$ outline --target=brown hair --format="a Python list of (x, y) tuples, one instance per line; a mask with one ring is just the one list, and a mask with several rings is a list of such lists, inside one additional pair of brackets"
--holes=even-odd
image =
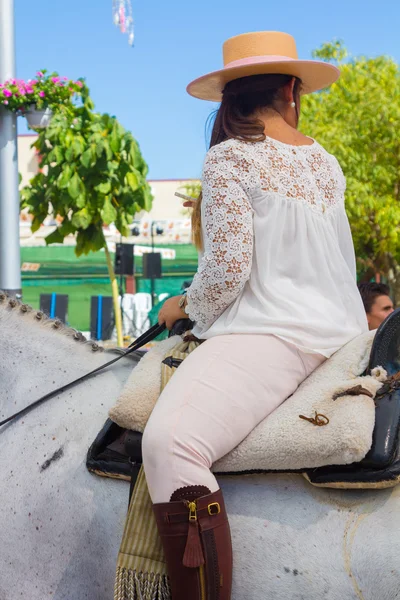
[[(227, 83), (223, 91), (222, 101), (218, 110), (215, 115), (210, 142), (210, 148), (226, 140), (231, 138), (254, 142), (265, 140), (264, 123), (255, 116), (255, 111), (269, 107), (273, 108), (280, 90), (294, 79), (291, 75), (271, 74), (265, 74), (240, 78)], [(203, 246), (201, 230), (201, 207), (202, 195), (201, 193), (192, 212), (192, 238), (197, 248), (201, 250)], [(299, 79), (295, 77), (294, 96), (296, 100), (297, 121), (299, 118), (299, 102), (301, 83)]]
[(390, 289), (386, 284), (373, 282), (368, 282), (359, 284), (358, 287), (364, 306), (366, 313), (370, 313), (376, 299), (381, 296), (390, 296)]

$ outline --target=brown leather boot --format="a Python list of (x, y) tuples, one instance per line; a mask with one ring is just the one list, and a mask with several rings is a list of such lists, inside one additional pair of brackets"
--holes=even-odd
[(214, 493), (204, 486), (190, 486), (178, 490), (173, 494), (169, 503), (154, 504), (153, 508), (166, 559), (171, 588), (172, 600), (231, 600), (232, 552), (230, 530), (221, 489)]

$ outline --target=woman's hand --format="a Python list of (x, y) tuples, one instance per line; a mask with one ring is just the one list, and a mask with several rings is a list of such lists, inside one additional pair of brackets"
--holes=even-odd
[(169, 298), (165, 301), (162, 307), (159, 312), (158, 316), (158, 320), (159, 324), (165, 323), (168, 330), (171, 330), (176, 321), (181, 319), (188, 318), (188, 316), (184, 310), (179, 307), (179, 302), (184, 296), (180, 295)]
[(193, 209), (196, 205), (197, 201), (197, 199), (186, 195), (179, 192), (175, 192), (175, 196), (176, 196), (183, 199), (184, 200), (183, 205), (184, 207)]
[(196, 199), (188, 199), (187, 201), (186, 199), (184, 203), (183, 201), (183, 205), (184, 207), (194, 209), (196, 205), (197, 201)]

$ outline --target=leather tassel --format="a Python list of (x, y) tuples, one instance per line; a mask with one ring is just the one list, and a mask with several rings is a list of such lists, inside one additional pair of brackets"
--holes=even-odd
[(195, 521), (189, 521), (189, 524), (187, 541), (183, 558), (183, 565), (190, 568), (195, 568), (199, 567), (205, 563), (203, 551), (200, 538), (199, 528), (197, 520)]

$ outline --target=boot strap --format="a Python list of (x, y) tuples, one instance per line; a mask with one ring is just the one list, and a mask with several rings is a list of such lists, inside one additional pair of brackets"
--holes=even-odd
[[(205, 507), (197, 510), (197, 518), (201, 519), (206, 517), (218, 515), (221, 511), (220, 503), (214, 502)], [(165, 521), (169, 523), (175, 523), (188, 522), (188, 511), (184, 512), (176, 513), (165, 513)]]

